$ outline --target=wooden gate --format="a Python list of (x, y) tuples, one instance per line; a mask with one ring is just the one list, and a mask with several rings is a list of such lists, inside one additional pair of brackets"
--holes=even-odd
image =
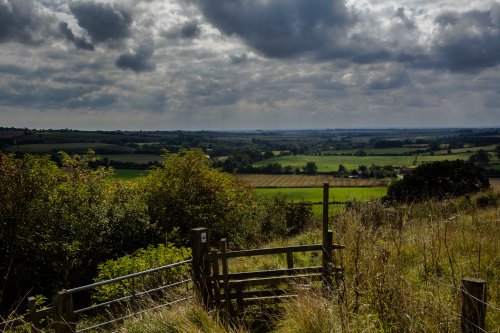
[[(285, 298), (296, 297), (296, 292), (289, 286), (309, 284), (313, 281), (321, 281), (325, 290), (333, 288), (333, 278), (342, 275), (342, 268), (334, 266), (333, 257), (333, 250), (345, 248), (344, 246), (333, 243), (333, 232), (328, 230), (328, 183), (324, 187), (323, 232), (323, 240), (322, 244), (305, 245), (232, 251), (228, 251), (226, 238), (220, 241), (218, 249), (210, 251), (208, 232), (207, 228), (197, 228), (192, 230), (191, 239), (193, 254), (193, 280), (200, 299), (207, 308), (224, 308), (230, 312), (239, 312), (248, 304), (270, 301), (278, 301)], [(260, 271), (236, 272), (231, 272), (229, 259), (280, 254), (286, 255), (286, 268)], [(319, 252), (321, 257), (321, 266), (297, 267), (294, 262), (294, 254), (300, 252)]]

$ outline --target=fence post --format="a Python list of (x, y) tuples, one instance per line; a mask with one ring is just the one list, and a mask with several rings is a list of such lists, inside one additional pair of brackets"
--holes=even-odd
[(486, 296), (487, 290), (485, 281), (480, 279), (470, 278), (463, 278), (460, 289), (461, 293), (461, 308), (462, 312), (461, 323), (462, 333), (474, 333), (485, 332), (486, 301)]
[(222, 267), (223, 273), (224, 289), (225, 303), (226, 311), (229, 313), (232, 309), (230, 298), (229, 275), (228, 277), (229, 272), (227, 254), (226, 256), (227, 250), (227, 241), (225, 238), (220, 240), (219, 244), (219, 248), (221, 255)]
[(204, 306), (208, 308), (211, 306), (211, 300), (209, 288), (210, 266), (208, 256), (209, 243), (208, 242), (208, 232), (207, 228), (203, 228), (195, 228), (191, 230), (192, 267), (192, 276), (196, 294), (199, 298)]
[(322, 275), (323, 273), (323, 286), (326, 292), (327, 291), (331, 290), (332, 286), (332, 278), (333, 258), (332, 254), (333, 250), (333, 233), (331, 230), (326, 233), (326, 239), (323, 245), (323, 256), (322, 260), (323, 264)]
[(62, 290), (57, 293), (54, 297), (53, 301), (54, 311), (54, 327), (55, 333), (72, 333), (76, 332), (76, 325), (75, 321), (72, 295), (66, 292), (66, 290)]
[(333, 238), (333, 234), (328, 230), (329, 220), (329, 183), (323, 183), (323, 214), (322, 237), (322, 262), (323, 286), (325, 290), (329, 290), (332, 286), (331, 273), (331, 269)]
[(29, 314), (28, 318), (31, 325), (31, 332), (39, 332), (40, 326), (40, 317), (36, 309), (36, 301), (35, 297), (31, 296), (29, 297), (28, 298), (28, 308)]
[(323, 186), (323, 216), (322, 233), (323, 245), (325, 245), (328, 231), (329, 217), (329, 183), (324, 183)]

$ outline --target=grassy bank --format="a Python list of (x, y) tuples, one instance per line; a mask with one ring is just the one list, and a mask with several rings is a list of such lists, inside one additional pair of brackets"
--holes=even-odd
[[(345, 278), (338, 281), (337, 288), (325, 296), (313, 283), (307, 291), (299, 292), (299, 297), (271, 310), (256, 310), (245, 313), (231, 325), (222, 324), (218, 313), (208, 315), (191, 305), (174, 309), (167, 309), (130, 320), (118, 329), (122, 332), (275, 332), (283, 333), (302, 332), (455, 332), (460, 331), (459, 287), (461, 278), (468, 276), (484, 279), (488, 286), (488, 305), (486, 328), (488, 332), (500, 332), (500, 268), (498, 264), (500, 249), (500, 209), (498, 198), (494, 206), (484, 207), (485, 195), (481, 194), (482, 199), (446, 201), (387, 208), (376, 202), (361, 203), (332, 219), (330, 227), (334, 232), (334, 240), (347, 246), (344, 250), (336, 252), (335, 261), (345, 269)], [(234, 271), (245, 271), (286, 267), (286, 259), (270, 256), (263, 258), (249, 258), (230, 265)], [(320, 230), (312, 230), (295, 238), (286, 240), (276, 240), (267, 245), (271, 247), (292, 244), (308, 244), (321, 241)], [(317, 258), (304, 255), (297, 259), (297, 266), (311, 264)]]

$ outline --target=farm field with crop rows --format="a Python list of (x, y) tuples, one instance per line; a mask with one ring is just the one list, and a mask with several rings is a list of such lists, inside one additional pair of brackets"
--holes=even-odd
[(384, 187), (388, 186), (388, 181), (384, 179), (361, 179), (341, 178), (325, 175), (277, 175), (255, 174), (236, 174), (235, 176), (246, 182), (251, 186), (256, 188), (263, 187), (278, 187), (282, 188), (295, 187), (322, 187), (324, 183), (328, 183), (333, 187)]

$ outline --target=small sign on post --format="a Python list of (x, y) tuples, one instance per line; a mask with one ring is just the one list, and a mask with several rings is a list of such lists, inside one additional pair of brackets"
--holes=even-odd
[(191, 230), (192, 265), (192, 275), (196, 294), (200, 300), (207, 308), (211, 308), (211, 291), (209, 282), (210, 268), (210, 262), (208, 259), (208, 245), (207, 228), (196, 228)]

